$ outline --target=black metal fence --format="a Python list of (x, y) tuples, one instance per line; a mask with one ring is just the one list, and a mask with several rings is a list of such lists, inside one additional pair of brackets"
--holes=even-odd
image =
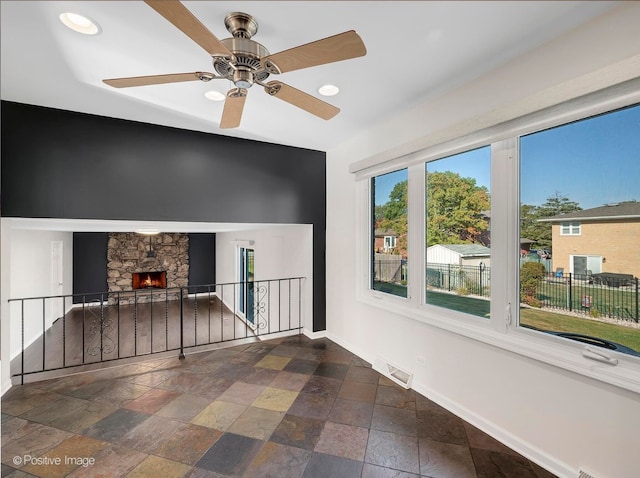
[(301, 332), (303, 325), (303, 276), (271, 280), (201, 285), (176, 288), (138, 290), (13, 299), (9, 299), (12, 341), (20, 341), (20, 354), (11, 360), (12, 377), (20, 377), (20, 384), (29, 375), (174, 351), (182, 358), (187, 349), (273, 334), (295, 331)]
[(452, 264), (427, 263), (426, 274), (426, 281), (427, 287), (452, 291), (465, 295), (469, 294), (487, 297), (490, 297), (491, 277), (491, 271), (489, 267), (483, 265), (475, 266), (467, 266)]
[(639, 318), (639, 279), (632, 276), (617, 278), (612, 275), (601, 274), (587, 275), (576, 275), (569, 273), (547, 273), (537, 287), (537, 298), (543, 307), (570, 311), (596, 317), (605, 317), (638, 322)]
[[(579, 274), (546, 272), (543, 279), (538, 284), (536, 294), (541, 307), (579, 313), (593, 317), (605, 317), (638, 322), (640, 318), (639, 311), (639, 279), (631, 275), (619, 274)], [(454, 292), (464, 295), (470, 294), (489, 298), (491, 285), (491, 268), (484, 266), (464, 266), (452, 264), (442, 264), (428, 263), (426, 270), (426, 287)]]

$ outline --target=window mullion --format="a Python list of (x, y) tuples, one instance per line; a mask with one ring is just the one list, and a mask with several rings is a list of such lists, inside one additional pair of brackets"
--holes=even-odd
[(423, 164), (417, 164), (408, 168), (409, 179), (408, 184), (408, 255), (409, 293), (412, 304), (417, 305), (423, 303), (425, 250), (424, 246), (425, 216), (425, 176)]
[(492, 192), (491, 205), (491, 236), (492, 262), (491, 278), (492, 282), (491, 295), (491, 316), (492, 328), (501, 332), (506, 332), (509, 325), (515, 322), (518, 307), (517, 280), (518, 265), (516, 261), (518, 257), (519, 234), (518, 217), (518, 173), (517, 169), (518, 157), (518, 143), (516, 138), (510, 138), (491, 144), (491, 188)]

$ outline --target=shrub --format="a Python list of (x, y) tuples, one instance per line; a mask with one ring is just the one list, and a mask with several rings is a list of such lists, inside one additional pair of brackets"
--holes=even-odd
[(522, 267), (520, 271), (520, 288), (521, 300), (525, 303), (533, 307), (540, 307), (541, 305), (540, 301), (537, 296), (537, 289), (540, 282), (544, 277), (546, 270), (543, 264), (535, 262), (527, 262)]
[(466, 287), (462, 286), (461, 286), (457, 288), (456, 293), (459, 295), (464, 296), (469, 295), (469, 291)]

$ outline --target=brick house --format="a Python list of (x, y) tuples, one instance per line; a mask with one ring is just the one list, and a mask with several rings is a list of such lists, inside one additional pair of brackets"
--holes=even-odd
[(601, 273), (615, 273), (630, 274), (640, 278), (640, 201), (627, 201), (564, 214), (541, 220), (552, 224), (552, 246), (554, 270), (561, 268), (574, 274)]
[(376, 228), (375, 230), (374, 245), (375, 252), (380, 253), (394, 253), (394, 251), (397, 246), (397, 242), (398, 236), (396, 232), (392, 230)]

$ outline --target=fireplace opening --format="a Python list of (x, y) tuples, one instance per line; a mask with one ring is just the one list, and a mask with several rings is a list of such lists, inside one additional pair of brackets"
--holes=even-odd
[(163, 289), (167, 287), (167, 275), (166, 271), (147, 271), (145, 272), (134, 272), (132, 276), (132, 289), (161, 288)]

